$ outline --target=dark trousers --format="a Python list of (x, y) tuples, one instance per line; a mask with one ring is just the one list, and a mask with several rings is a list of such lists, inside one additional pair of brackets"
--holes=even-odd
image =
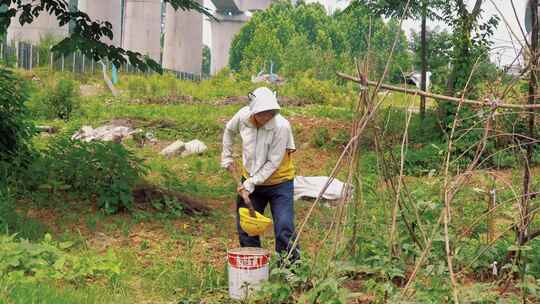
[[(294, 215), (294, 204), (293, 198), (294, 186), (293, 181), (287, 181), (277, 185), (269, 186), (256, 186), (254, 191), (250, 196), (253, 206), (259, 213), (263, 214), (266, 207), (270, 202), (270, 206), (273, 220), (275, 237), (275, 250), (281, 255), (287, 255), (293, 244), (295, 238)], [(260, 236), (249, 236), (240, 226), (239, 216), (237, 211), (237, 227), (239, 235), (240, 245), (243, 247), (261, 247)], [(298, 246), (292, 252), (289, 262), (294, 263), (299, 257), (299, 251)], [(242, 198), (238, 195), (237, 200), (237, 209), (246, 206)]]

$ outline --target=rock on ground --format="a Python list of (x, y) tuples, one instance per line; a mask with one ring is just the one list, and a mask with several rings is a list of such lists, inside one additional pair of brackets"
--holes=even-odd
[(178, 155), (184, 157), (195, 154), (202, 154), (208, 150), (207, 146), (200, 140), (193, 140), (187, 143), (182, 142), (181, 140), (177, 140), (168, 146), (159, 153), (164, 156), (169, 158)]
[(168, 158), (178, 155), (185, 151), (185, 144), (182, 140), (177, 140), (162, 150), (159, 154), (164, 156)]
[(194, 154), (201, 154), (208, 150), (207, 146), (201, 141), (197, 140), (193, 140), (185, 144), (185, 149), (180, 156), (185, 157)]

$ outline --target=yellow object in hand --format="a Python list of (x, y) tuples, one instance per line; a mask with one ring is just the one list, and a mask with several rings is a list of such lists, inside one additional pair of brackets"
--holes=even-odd
[(243, 230), (250, 236), (257, 236), (262, 234), (272, 226), (272, 221), (270, 218), (266, 217), (258, 212), (256, 212), (256, 217), (250, 216), (250, 212), (248, 208), (239, 208), (240, 221), (240, 225)]

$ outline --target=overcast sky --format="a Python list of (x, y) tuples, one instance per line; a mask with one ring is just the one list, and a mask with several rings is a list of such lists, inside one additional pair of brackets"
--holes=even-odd
[[(497, 15), (501, 19), (492, 39), (494, 42), (491, 59), (498, 65), (506, 65), (511, 63), (515, 59), (521, 48), (520, 46), (523, 40), (523, 36), (519, 27), (519, 23), (523, 24), (526, 4), (527, 0), (513, 0), (518, 18), (516, 18), (510, 0), (484, 0), (483, 8), (484, 10), (483, 16), (486, 20), (488, 16)], [(409, 34), (411, 30), (418, 31), (420, 24), (418, 21), (408, 20), (404, 24), (404, 29)], [(447, 28), (444, 23), (436, 22), (428, 22), (428, 27), (434, 27)], [(468, 0), (467, 2), (470, 6), (474, 5), (475, 0)], [(508, 22), (508, 26), (503, 19), (504, 18)], [(503, 15), (499, 14), (498, 9)], [(519, 62), (522, 62), (520, 57)], [(511, 34), (512, 31), (515, 35)]]
[[(517, 39), (522, 39), (522, 35), (516, 18), (513, 11), (510, 0), (484, 0), (483, 8), (484, 10), (483, 17), (494, 15), (501, 16), (497, 11), (496, 7), (500, 10), (504, 18), (508, 22), (509, 26), (502, 19), (493, 37), (494, 43), (491, 59), (497, 64), (502, 65), (510, 64), (516, 57), (520, 49), (520, 43)], [(348, 4), (349, 0), (308, 0), (305, 2), (318, 2), (324, 5), (329, 11), (333, 11), (344, 8)], [(513, 0), (517, 11), (519, 22), (523, 23), (526, 4), (527, 0)], [(420, 26), (419, 21), (411, 20), (405, 20), (403, 29), (409, 36), (412, 29), (418, 31)], [(204, 34), (204, 43), (211, 46), (211, 39), (210, 24), (205, 21)], [(433, 28), (435, 27), (446, 28), (445, 24), (438, 22), (432, 22), (428, 21), (428, 27)], [(475, 0), (465, 0), (470, 6), (474, 5)], [(205, 0), (205, 5), (212, 7), (211, 0)], [(511, 34), (512, 30), (515, 36)]]

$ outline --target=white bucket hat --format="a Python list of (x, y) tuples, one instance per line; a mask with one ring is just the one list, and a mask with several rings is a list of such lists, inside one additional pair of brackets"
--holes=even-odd
[(250, 99), (251, 103), (249, 105), (250, 110), (252, 115), (266, 111), (273, 110), (278, 112), (281, 108), (278, 103), (276, 93), (266, 87), (260, 87), (255, 90), (249, 94)]

